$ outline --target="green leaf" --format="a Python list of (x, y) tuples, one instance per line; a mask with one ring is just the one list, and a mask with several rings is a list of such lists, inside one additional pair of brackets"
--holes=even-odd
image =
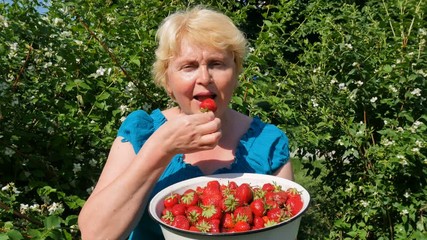
[(7, 234), (10, 240), (17, 240), (24, 239), (23, 235), (18, 231), (16, 230), (11, 230), (7, 232)]
[(62, 220), (60, 217), (55, 215), (52, 215), (48, 217), (44, 220), (44, 226), (48, 229), (52, 229), (59, 228)]

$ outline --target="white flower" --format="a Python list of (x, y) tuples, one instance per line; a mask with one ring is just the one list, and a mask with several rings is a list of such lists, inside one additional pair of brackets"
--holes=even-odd
[(20, 212), (21, 214), (25, 214), (29, 208), (29, 205), (27, 204), (22, 204), (21, 202), (20, 207)]
[(345, 46), (349, 49), (352, 50), (350, 49), (354, 49), (353, 48), (352, 44), (350, 44), (347, 43), (343, 45)]
[(359, 80), (359, 81), (356, 82), (356, 85), (360, 86), (359, 87), (363, 85), (364, 83), (363, 82)]
[(357, 62), (353, 62), (352, 65), (354, 67), (359, 65), (359, 63)]
[(350, 164), (350, 161), (347, 159), (346, 159), (342, 162), (345, 164)]
[(34, 204), (29, 207), (31, 211), (40, 212), (41, 211), (40, 206), (40, 205), (36, 203), (37, 204)]
[(79, 40), (74, 40), (75, 43), (80, 46), (84, 43), (83, 42)]
[(418, 147), (422, 147), (423, 146), (423, 142), (419, 140), (416, 140), (415, 145)]
[(124, 114), (127, 110), (128, 112), (128, 107), (125, 105), (121, 105), (119, 108), (122, 114)]
[(103, 76), (105, 73), (106, 68), (105, 70), (102, 66), (96, 70), (96, 75), (101, 76)]
[(12, 149), (8, 147), (5, 147), (4, 155), (5, 153), (5, 155), (10, 157), (14, 155), (15, 153), (16, 152)]
[(16, 52), (18, 48), (18, 43), (14, 42), (15, 43), (10, 44), (10, 50), (14, 52)]
[(69, 31), (64, 31), (60, 33), (60, 36), (64, 38), (68, 38), (68, 37), (72, 36), (72, 33)]
[(412, 148), (411, 151), (415, 153), (419, 153), (419, 148)]
[(335, 78), (331, 80), (330, 83), (330, 84), (334, 84), (338, 82)]
[(253, 47), (249, 47), (249, 52), (251, 52), (251, 53), (255, 51), (255, 48)]
[(62, 210), (62, 204), (60, 203), (53, 202), (52, 205), (48, 206), (49, 215), (50, 215), (54, 214), (58, 212), (62, 212), (63, 208)]
[(413, 124), (413, 126), (417, 128), (423, 124), (423, 122), (421, 122), (417, 120), (417, 122), (416, 120)]
[(338, 86), (340, 90), (345, 90), (346, 88), (346, 87), (345, 83), (340, 83)]
[(59, 18), (54, 18), (53, 20), (53, 24), (56, 25), (62, 24), (63, 23), (63, 19)]
[(94, 167), (98, 164), (97, 163), (95, 159), (91, 159), (89, 162), (90, 166)]
[(367, 201), (363, 200), (360, 201), (360, 202), (362, 206), (366, 208), (368, 205), (369, 207), (369, 203)]
[(81, 171), (81, 164), (79, 163), (74, 163), (73, 166), (73, 170), (74, 174), (76, 174)]
[(0, 15), (0, 24), (2, 21), (3, 26), (6, 28), (10, 25), (8, 23), (4, 16)]
[(124, 116), (120, 118), (120, 121), (123, 122), (125, 121), (126, 117)]
[(407, 160), (403, 159), (400, 163), (403, 165), (401, 166), (407, 166), (408, 164)]
[(406, 215), (410, 212), (406, 209), (403, 209), (400, 213), (402, 215)]
[(410, 92), (411, 94), (417, 96), (421, 96), (421, 89), (417, 88)]
[(370, 102), (375, 103), (376, 102), (378, 98), (376, 97), (372, 97), (370, 100)]
[(405, 192), (404, 196), (405, 198), (409, 198), (410, 196), (411, 195), (407, 192)]
[(13, 193), (14, 194), (19, 195), (21, 192), (18, 190), (13, 182), (11, 182), (9, 183), (0, 190), (5, 191), (9, 191)]
[(382, 140), (383, 145), (385, 146), (389, 146), (394, 145), (395, 141), (392, 141), (388, 139), (383, 139), (385, 140)]
[(312, 98), (311, 101), (314, 108), (315, 106), (315, 108), (319, 106), (319, 104), (315, 101), (317, 100)]

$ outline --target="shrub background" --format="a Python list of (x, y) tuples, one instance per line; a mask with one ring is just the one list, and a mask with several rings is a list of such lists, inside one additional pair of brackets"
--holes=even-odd
[(47, 4), (42, 1), (17, 0), (0, 4), (0, 239), (75, 239), (80, 237), (76, 223), (79, 210), (96, 182), (120, 123), (127, 114), (136, 109), (152, 110), (170, 105), (166, 95), (151, 82), (150, 70), (155, 46), (154, 35), (159, 22), (171, 12), (200, 3), (228, 13), (250, 39), (250, 50), (237, 92), (230, 105), (235, 109), (277, 125), (289, 135), (298, 180), (310, 191), (313, 199), (309, 210), (302, 219), (300, 239), (426, 239), (427, 113), (426, 103), (427, 51), (427, 2), (422, 0), (392, 1), (291, 1), (278, 0), (264, 1), (180, 1), (94, 0), (52, 1)]

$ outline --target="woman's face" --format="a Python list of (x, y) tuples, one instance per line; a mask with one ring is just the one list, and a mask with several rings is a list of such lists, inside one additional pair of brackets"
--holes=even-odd
[(179, 105), (183, 113), (190, 114), (200, 112), (200, 103), (207, 98), (213, 98), (217, 105), (217, 110), (214, 114), (218, 117), (222, 115), (227, 108), (237, 83), (237, 78), (236, 67), (233, 54), (231, 52), (221, 51), (212, 48), (196, 45), (184, 39), (181, 43), (181, 47), (178, 56), (174, 57), (169, 63), (167, 71), (167, 90)]

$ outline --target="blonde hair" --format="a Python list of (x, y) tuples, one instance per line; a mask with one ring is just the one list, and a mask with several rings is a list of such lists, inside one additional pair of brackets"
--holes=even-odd
[(211, 47), (221, 50), (229, 51), (233, 54), (237, 72), (241, 73), (243, 66), (243, 61), (246, 54), (247, 41), (244, 35), (235, 25), (229, 17), (219, 12), (199, 6), (186, 11), (180, 11), (173, 14), (164, 19), (156, 34), (156, 39), (158, 43), (158, 47), (155, 52), (156, 60), (153, 65), (153, 71), (154, 82), (159, 86), (166, 88), (167, 84), (166, 73), (170, 59), (176, 56), (179, 52), (182, 39), (185, 39), (197, 44), (204, 46)]

